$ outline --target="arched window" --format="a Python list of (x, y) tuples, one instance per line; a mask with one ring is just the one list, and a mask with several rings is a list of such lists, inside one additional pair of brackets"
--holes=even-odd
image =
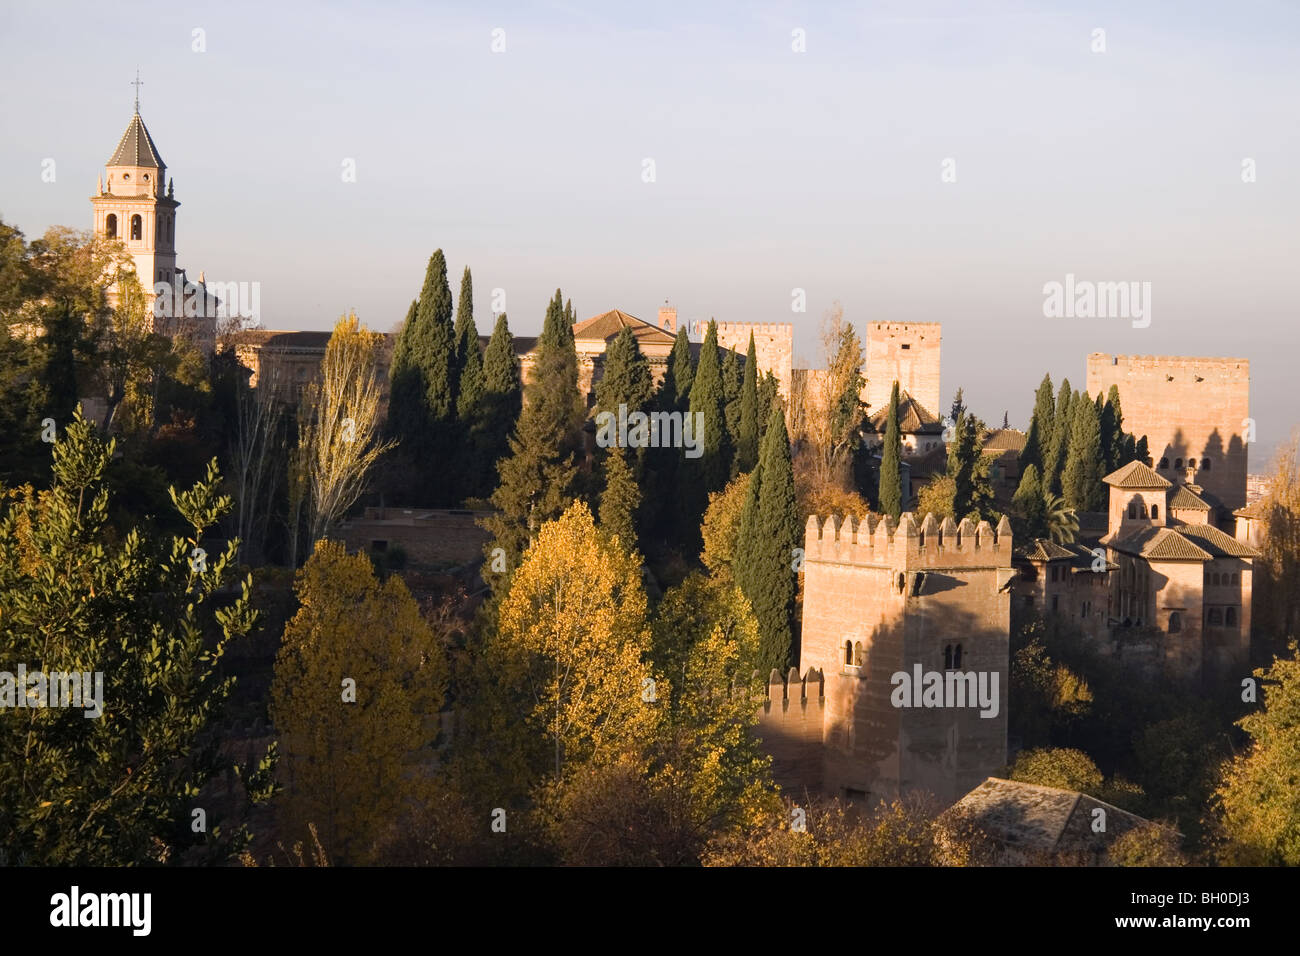
[(1235, 607), (1228, 607), (1225, 611), (1225, 625), (1229, 627), (1237, 627), (1237, 615)]
[(960, 643), (955, 646), (953, 653), (953, 669), (960, 669), (962, 662), (962, 646)]
[(1211, 582), (1210, 582), (1212, 586), (1218, 586), (1220, 583), (1220, 574), (1216, 572), (1211, 574)]
[(1159, 504), (1152, 504), (1151, 509), (1151, 519), (1159, 519)]
[(1176, 458), (1174, 468), (1177, 470), (1181, 470), (1183, 466), (1183, 458)]
[(117, 216), (111, 213), (106, 216), (105, 237), (111, 239), (117, 238), (118, 229)]
[(953, 666), (953, 650), (952, 645), (946, 645), (944, 649), (944, 670), (951, 670)]
[(1239, 574), (1235, 572), (1231, 574), (1231, 585), (1236, 586), (1240, 584), (1239, 578)]
[(1208, 624), (1212, 626), (1222, 626), (1223, 622), (1223, 617), (1222, 610), (1216, 607), (1208, 609)]
[(132, 216), (131, 223), (131, 240), (142, 240), (142, 217), (138, 214)]
[(1134, 503), (1130, 503), (1128, 507), (1128, 517), (1131, 519), (1137, 519), (1137, 505)]
[(854, 647), (854, 664), (857, 666), (861, 666), (863, 662), (863, 651), (861, 642), (855, 642)]
[(1169, 459), (1166, 457), (1161, 457), (1158, 467), (1162, 470), (1167, 470), (1169, 466)]
[(1211, 460), (1207, 458), (1203, 458), (1201, 462), (1201, 468), (1204, 470), (1211, 470)]
[(900, 594), (904, 592), (906, 584), (904, 573), (900, 572), (897, 577), (897, 587)]
[(845, 659), (844, 663), (851, 666), (854, 662), (853, 657), (853, 647), (851, 642), (846, 640), (844, 644)]
[(1168, 633), (1180, 633), (1182, 628), (1181, 621), (1181, 614), (1175, 611), (1170, 613), (1168, 625)]
[(1140, 517), (1144, 519), (1148, 518), (1147, 506), (1144, 502), (1140, 504)]

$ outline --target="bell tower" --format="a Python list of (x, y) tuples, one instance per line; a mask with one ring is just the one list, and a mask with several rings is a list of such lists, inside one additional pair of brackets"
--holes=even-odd
[(121, 240), (134, 260), (138, 277), (147, 301), (152, 301), (153, 288), (157, 282), (172, 283), (176, 275), (175, 214), (179, 203), (174, 199), (171, 184), (164, 189), (166, 167), (139, 113), (138, 88), (138, 77), (134, 113), (119, 143), (106, 165), (106, 182), (101, 178), (97, 194), (91, 198), (96, 237)]

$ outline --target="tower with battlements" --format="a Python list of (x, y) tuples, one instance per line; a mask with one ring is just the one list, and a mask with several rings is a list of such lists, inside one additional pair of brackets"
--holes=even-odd
[(1112, 384), (1118, 386), (1124, 429), (1140, 437), (1146, 434), (1152, 467), (1173, 485), (1194, 484), (1218, 500), (1230, 512), (1246, 505), (1247, 442), (1253, 440), (1249, 404), (1250, 367), (1247, 359), (1116, 355), (1095, 352), (1087, 358), (1087, 390), (1090, 395), (1107, 394)]
[[(921, 520), (906, 512), (899, 521), (871, 516), (864, 520), (809, 517), (804, 546), (804, 592), (800, 668), (805, 677), (773, 675), (759, 728), (783, 784), (820, 789), (829, 794), (869, 802), (925, 790), (950, 803), (1002, 768), (1006, 761), (1012, 531), (1005, 518), (996, 529), (985, 523)], [(941, 699), (927, 701), (911, 689), (900, 705), (900, 674), (943, 683)], [(986, 691), (990, 707), (972, 706), (978, 687)], [(821, 733), (816, 746), (807, 743), (818, 719)]]
[(942, 417), (940, 371), (941, 323), (913, 322), (869, 322), (866, 326), (866, 359), (864, 375), (867, 380), (862, 399), (868, 404), (867, 413), (869, 417), (887, 408), (893, 383), (898, 380), (901, 391), (907, 393), (935, 418)]

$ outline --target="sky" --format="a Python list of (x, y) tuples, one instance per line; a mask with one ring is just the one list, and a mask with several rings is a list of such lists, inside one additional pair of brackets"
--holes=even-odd
[[(1085, 3), (919, 0), (867, 3), (213, 3), (123, 4), (4, 1), (0, 9), (0, 217), (35, 238), (52, 224), (89, 228), (94, 185), (130, 118), (140, 69), (140, 111), (176, 184), (178, 265), (214, 280), (260, 282), (262, 324), (277, 329), (326, 329), (350, 309), (374, 329), (391, 330), (418, 293), (430, 252), (444, 249), (455, 289), (464, 265), (473, 269), (478, 328), (490, 331), (494, 290), (502, 290), (513, 332), (535, 335), (556, 286), (585, 318), (616, 308), (651, 321), (666, 298), (683, 319), (794, 323), (797, 365), (820, 365), (818, 323), (837, 301), (847, 319), (943, 322), (943, 400), (961, 386), (969, 406), (993, 424), (1025, 425), (1043, 372), (1082, 388), (1088, 352), (1243, 357), (1251, 362), (1252, 472), (1300, 422), (1294, 379), (1300, 341), (1296, 285), (1300, 210), (1300, 4), (1290, 1)], [(1151, 283), (1149, 325), (1123, 317), (1045, 316), (1045, 284), (1087, 281)]]

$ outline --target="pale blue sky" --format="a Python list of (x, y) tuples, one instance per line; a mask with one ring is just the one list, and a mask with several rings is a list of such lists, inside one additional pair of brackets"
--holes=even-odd
[[(479, 329), (490, 327), (490, 290), (503, 287), (515, 333), (536, 333), (550, 292), (561, 285), (583, 318), (616, 307), (649, 320), (666, 296), (686, 319), (795, 322), (797, 355), (816, 365), (816, 324), (836, 298), (850, 320), (942, 321), (944, 403), (959, 384), (978, 413), (998, 424), (1005, 408), (1022, 427), (1044, 370), (1081, 388), (1087, 352), (1245, 356), (1252, 362), (1252, 413), (1259, 425), (1250, 469), (1300, 420), (1293, 380), (1300, 349), (1295, 284), (1300, 202), (1300, 6), (1292, 2), (1164, 3), (891, 2), (858, 4), (646, 4), (619, 11), (602, 4), (5, 3), (0, 8), (0, 215), (34, 237), (52, 223), (88, 227), (93, 184), (131, 116), (134, 68), (142, 70), (141, 112), (177, 185), (179, 262), (194, 276), (262, 282), (262, 320), (274, 328), (326, 328), (349, 307), (375, 328), (390, 329), (418, 290), (429, 252), (442, 246), (456, 282), (465, 263), (474, 269)], [(1042, 285), (1070, 274), (1097, 281), (1152, 282), (1153, 323), (1044, 318)], [(792, 288), (807, 289), (808, 313), (791, 314)], [(1241, 161), (1256, 160), (1258, 182), (1241, 183)], [(953, 157), (958, 181), (941, 183), (940, 163)], [(1091, 53), (1092, 29), (1106, 30), (1106, 53)], [(42, 159), (56, 159), (56, 182), (41, 182)], [(342, 182), (343, 159), (356, 159), (357, 183)], [(506, 52), (491, 53), (492, 29), (505, 30)], [(805, 29), (807, 53), (791, 51), (793, 29)], [(206, 30), (206, 53), (192, 52), (194, 28)], [(655, 159), (657, 182), (641, 181), (645, 157)]]

